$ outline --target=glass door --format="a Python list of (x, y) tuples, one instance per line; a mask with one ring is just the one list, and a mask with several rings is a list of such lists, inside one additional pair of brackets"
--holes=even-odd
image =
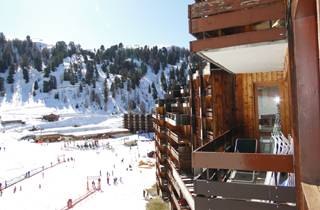
[(279, 85), (271, 85), (265, 86), (261, 85), (256, 87), (256, 95), (258, 124), (258, 130), (260, 138), (260, 151), (269, 153), (272, 147), (270, 139), (272, 132), (278, 132), (281, 130), (280, 119), (280, 101), (281, 103)]

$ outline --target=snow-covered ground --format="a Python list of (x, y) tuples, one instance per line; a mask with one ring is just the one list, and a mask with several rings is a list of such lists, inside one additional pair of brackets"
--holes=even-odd
[[(145, 209), (146, 202), (143, 197), (143, 189), (152, 186), (155, 182), (155, 168), (138, 168), (139, 159), (155, 161), (146, 157), (147, 152), (154, 150), (154, 142), (141, 140), (150, 140), (148, 136), (131, 135), (127, 137), (99, 140), (99, 145), (104, 145), (109, 141), (114, 150), (100, 148), (92, 150), (78, 150), (76, 145), (84, 142), (79, 142), (67, 144), (63, 142), (47, 144), (37, 144), (24, 141), (17, 141), (24, 135), (33, 134), (27, 129), (34, 125), (43, 128), (42, 133), (86, 133), (90, 130), (94, 132), (104, 132), (108, 130), (120, 130), (122, 121), (120, 116), (110, 116), (94, 114), (63, 113), (61, 121), (49, 123), (37, 119), (42, 109), (31, 107), (29, 111), (24, 110), (16, 111), (7, 110), (0, 113), (5, 119), (20, 119), (26, 121), (26, 125), (21, 126), (3, 127), (0, 136), (0, 181), (3, 187), (5, 181), (24, 174), (31, 170), (49, 166), (52, 163), (56, 163), (58, 158), (61, 160), (73, 157), (75, 161), (67, 161), (24, 180), (4, 190), (0, 200), (0, 210), (59, 210), (66, 206), (68, 199), (76, 199), (87, 192), (87, 176), (99, 177), (101, 172), (102, 191), (95, 193), (74, 207), (75, 210), (96, 209), (114, 209), (118, 210), (132, 208), (139, 210)], [(123, 145), (123, 141), (138, 140), (138, 146), (128, 147)], [(113, 177), (121, 178), (123, 183), (113, 184)], [(111, 185), (106, 185), (107, 174), (109, 172)], [(127, 169), (130, 165), (134, 167), (132, 171)], [(74, 124), (81, 125), (75, 129)], [(16, 185), (16, 192), (13, 191)]]

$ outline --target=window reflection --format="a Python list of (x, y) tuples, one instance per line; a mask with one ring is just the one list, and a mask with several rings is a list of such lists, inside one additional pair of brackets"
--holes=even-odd
[(280, 132), (280, 103), (281, 101), (279, 91), (279, 86), (263, 86), (261, 87), (257, 87), (257, 92), (258, 112), (259, 132), (260, 136), (260, 140), (262, 148), (260, 148), (261, 152), (270, 152), (271, 146), (264, 140), (270, 140), (271, 134), (273, 132)]

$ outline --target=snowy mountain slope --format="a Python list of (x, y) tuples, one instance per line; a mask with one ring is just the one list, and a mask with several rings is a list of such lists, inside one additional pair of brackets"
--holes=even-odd
[[(48, 93), (44, 93), (43, 88), (43, 82), (49, 80), (49, 78), (44, 77), (43, 73), (38, 71), (34, 68), (30, 68), (29, 73), (29, 83), (24, 82), (22, 69), (19, 65), (14, 76), (14, 84), (5, 83), (5, 92), (4, 96), (0, 97), (0, 111), (4, 108), (9, 107), (18, 109), (29, 104), (36, 104), (50, 108), (54, 108), (58, 110), (71, 109), (77, 112), (105, 112), (109, 114), (118, 114), (128, 111), (128, 104), (129, 100), (137, 102), (136, 107), (133, 111), (141, 111), (150, 112), (154, 105), (155, 101), (151, 93), (149, 93), (149, 87), (154, 83), (159, 97), (162, 98), (164, 94), (160, 79), (162, 70), (168, 79), (170, 68), (175, 67), (179, 67), (180, 63), (175, 66), (168, 65), (164, 70), (160, 69), (159, 74), (155, 74), (150, 66), (148, 66), (147, 73), (140, 79), (140, 83), (138, 88), (127, 91), (128, 80), (124, 82), (124, 88), (116, 90), (114, 99), (110, 92), (111, 84), (114, 83), (115, 77), (121, 78), (121, 75), (114, 75), (109, 72), (109, 79), (104, 71), (101, 69), (101, 65), (97, 65), (98, 74), (95, 86), (83, 85), (83, 90), (80, 91), (81, 80), (72, 86), (70, 81), (64, 81), (64, 71), (69, 68), (71, 64), (78, 63), (83, 64), (82, 74), (86, 74), (86, 69), (81, 58), (75, 58), (78, 56), (72, 56), (64, 59), (62, 64), (56, 70), (49, 75), (56, 77), (57, 88), (52, 90)], [(108, 101), (105, 105), (104, 100), (104, 82), (106, 78), (109, 90)], [(0, 77), (4, 78), (8, 78), (8, 72), (0, 73)], [(39, 89), (35, 91), (35, 82), (37, 81)], [(98, 98), (92, 101), (94, 93)]]

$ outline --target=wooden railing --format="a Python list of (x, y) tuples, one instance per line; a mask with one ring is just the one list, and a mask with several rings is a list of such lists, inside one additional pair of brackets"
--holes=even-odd
[(180, 160), (179, 157), (179, 153), (174, 149), (176, 148), (172, 147), (169, 143), (168, 146), (169, 147), (167, 147), (173, 157), (178, 161)]
[(207, 116), (205, 117), (212, 118), (213, 118), (213, 109), (211, 108), (207, 108), (206, 111), (205, 115)]
[(203, 168), (226, 169), (265, 171), (288, 172), (293, 172), (293, 155), (279, 155), (263, 153), (242, 153), (224, 152), (226, 147), (230, 146), (232, 143), (232, 131), (227, 131), (212, 141), (199, 148), (192, 153), (192, 166), (195, 168)]
[(189, 13), (188, 15), (190, 19), (205, 17), (218, 14), (220, 13), (229, 12), (256, 7), (262, 4), (267, 4), (275, 2), (280, 2), (277, 0), (250, 0), (252, 1), (244, 0), (212, 0), (208, 1), (204, 1), (190, 5), (189, 6)]
[[(195, 194), (199, 195), (195, 199), (195, 205), (197, 209), (202, 209), (206, 210), (214, 208), (224, 210), (235, 209), (252, 210), (256, 209), (267, 210), (296, 210), (295, 187), (274, 186), (261, 184), (247, 183), (238, 183), (228, 182), (228, 173), (223, 173), (223, 179), (205, 178), (207, 176), (199, 176), (195, 183)], [(278, 172), (293, 173), (293, 155), (278, 155), (262, 153), (241, 153), (225, 152), (231, 145), (234, 137), (233, 132), (228, 131), (210, 142), (194, 151), (192, 155), (192, 166), (195, 168), (205, 168), (216, 171), (230, 171), (239, 170), (265, 172)]]
[(177, 198), (176, 197), (175, 193), (174, 193), (171, 185), (168, 185), (168, 187), (170, 194), (171, 199), (173, 202), (177, 210), (189, 210), (191, 209), (187, 206), (184, 206), (180, 205), (180, 204)]
[(195, 198), (195, 203), (196, 209), (207, 210), (215, 208), (217, 209), (224, 210), (236, 209), (243, 210), (257, 210), (255, 209), (264, 210), (297, 210), (295, 203), (296, 202), (295, 195), (295, 187), (274, 186), (264, 185), (251, 184), (247, 183), (235, 183), (223, 182), (200, 180), (195, 180), (195, 192), (197, 195)]
[(207, 96), (211, 96), (212, 94), (212, 88), (210, 84), (206, 89), (205, 92), (206, 97)]
[(175, 142), (175, 143), (180, 144), (185, 144), (187, 142), (187, 138), (179, 136), (179, 135), (172, 131), (168, 129), (167, 130), (167, 136)]
[(168, 112), (166, 114), (166, 121), (175, 126), (178, 125), (190, 125), (190, 116), (187, 114), (180, 114)]
[(285, 1), (281, 0), (213, 0), (209, 1), (199, 2), (189, 6), (189, 30), (198, 40), (190, 42), (191, 51), (196, 52), (204, 50), (221, 48), (247, 44), (251, 44), (263, 42), (282, 40), (286, 39), (286, 30), (284, 25), (286, 14), (286, 7)]

